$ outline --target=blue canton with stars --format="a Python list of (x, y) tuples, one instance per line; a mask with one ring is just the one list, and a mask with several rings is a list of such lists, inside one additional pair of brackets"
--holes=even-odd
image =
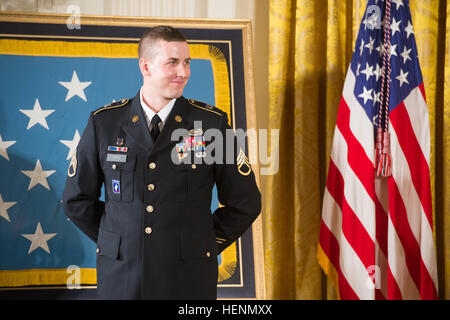
[[(383, 25), (386, 0), (369, 0), (357, 38), (350, 66), (356, 77), (356, 81), (354, 89), (354, 95), (365, 111), (367, 115), (373, 122), (377, 126), (380, 103), (380, 94), (382, 78), (383, 53), (384, 51), (383, 44), (384, 32)], [(420, 85), (423, 81), (419, 63), (408, 0), (392, 0), (391, 7), (391, 39), (390, 60), (391, 66), (390, 89), (389, 113), (404, 100), (414, 88)]]
[[(84, 58), (12, 55), (0, 55), (0, 244), (0, 270), (8, 270), (65, 268), (74, 265), (84, 268), (95, 268), (95, 244), (77, 229), (65, 216), (61, 200), (71, 156), (85, 127), (90, 112), (115, 100), (134, 97), (141, 86), (142, 80), (137, 59)], [(191, 65), (191, 77), (184, 91), (184, 96), (213, 104), (215, 100), (212, 66), (209, 60), (193, 59)], [(218, 206), (218, 201), (212, 203), (213, 212)]]

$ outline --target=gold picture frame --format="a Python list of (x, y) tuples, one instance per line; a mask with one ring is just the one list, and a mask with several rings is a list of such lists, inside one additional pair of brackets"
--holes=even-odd
[[(157, 25), (170, 25), (186, 31), (189, 44), (201, 44), (213, 42), (227, 45), (230, 51), (225, 54), (226, 62), (229, 69), (230, 108), (226, 110), (229, 114), (230, 123), (234, 129), (240, 128), (257, 130), (254, 76), (252, 29), (250, 20), (194, 19), (133, 17), (80, 15), (81, 30), (63, 28), (71, 20), (71, 15), (67, 14), (0, 12), (0, 55), (17, 54), (18, 51), (27, 54), (14, 40), (41, 41), (89, 41), (101, 44), (111, 42), (118, 46), (123, 43), (125, 55), (132, 49), (124, 47), (137, 43), (139, 39), (137, 31), (149, 27)], [(251, 235), (245, 239), (240, 239), (237, 248), (241, 255), (238, 259), (241, 264), (238, 268), (241, 272), (239, 284), (219, 285), (219, 298), (228, 299), (265, 299), (264, 268), (262, 224), (261, 214), (247, 233)], [(48, 283), (40, 284), (32, 284), (34, 289), (50, 288), (55, 289), (64, 289), (64, 286)], [(249, 270), (243, 263), (250, 258), (242, 256), (242, 251), (245, 246), (250, 249), (252, 257)], [(256, 141), (247, 139), (248, 155), (257, 149)], [(22, 292), (26, 291), (27, 286), (8, 286), (0, 289), (4, 291), (10, 291), (15, 288)], [(260, 185), (259, 168), (258, 163), (252, 164), (258, 185)], [(121, 28), (133, 29), (127, 35), (121, 36), (120, 32)], [(0, 270), (0, 280), (8, 276), (8, 270)], [(205, 30), (209, 38), (218, 35), (219, 39), (205, 39)], [(98, 34), (87, 31), (90, 27), (97, 29)], [(251, 239), (251, 243), (243, 245), (242, 240)], [(197, 33), (201, 35), (195, 39), (188, 36)], [(250, 288), (248, 292), (243, 289), (250, 281)], [(110, 27), (114, 29), (115, 34), (109, 34)], [(83, 46), (76, 56), (82, 56)], [(234, 92), (239, 92), (240, 97), (235, 97)], [(220, 291), (227, 290), (221, 297)], [(101, 33), (102, 27), (108, 30)], [(87, 284), (84, 288), (93, 288)], [(42, 26), (38, 31), (35, 26)], [(234, 99), (241, 99), (238, 104)], [(74, 46), (77, 42), (69, 42)], [(61, 275), (66, 270), (62, 268)], [(235, 109), (244, 107), (244, 110)], [(61, 276), (67, 278), (68, 274)], [(35, 51), (34, 55), (40, 56)], [(235, 77), (240, 77), (238, 82)], [(216, 93), (221, 90), (216, 88)]]

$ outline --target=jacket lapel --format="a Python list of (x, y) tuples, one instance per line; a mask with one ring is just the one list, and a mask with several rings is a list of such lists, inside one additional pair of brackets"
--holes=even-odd
[(150, 134), (143, 112), (140, 102), (139, 93), (131, 100), (131, 107), (128, 122), (128, 124), (123, 127), (124, 132), (138, 145), (142, 148), (147, 152), (151, 151), (153, 145), (153, 141)]

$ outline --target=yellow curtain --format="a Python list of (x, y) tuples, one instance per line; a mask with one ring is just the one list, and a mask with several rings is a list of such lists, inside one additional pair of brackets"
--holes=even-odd
[[(266, 178), (266, 205), (264, 219), (266, 289), (268, 299), (336, 299), (335, 289), (323, 276), (316, 257), (321, 211), (321, 206), (337, 112), (347, 68), (350, 61), (359, 26), (367, 4), (367, 0), (270, 0), (269, 63), (269, 129), (279, 129), (279, 169), (277, 173)], [(438, 261), (440, 298), (450, 298), (450, 78), (450, 17), (450, 7), (445, 0), (411, 0), (410, 5), (421, 67), (423, 75), (430, 117), (431, 141), (431, 165), (430, 169), (435, 220), (435, 231)]]

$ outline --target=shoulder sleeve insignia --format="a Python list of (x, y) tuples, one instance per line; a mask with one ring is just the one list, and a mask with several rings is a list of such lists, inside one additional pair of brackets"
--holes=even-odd
[(129, 99), (124, 99), (108, 104), (98, 109), (94, 112), (94, 116), (98, 113), (105, 110), (112, 109), (124, 106), (131, 100)]
[(68, 177), (74, 177), (76, 173), (77, 167), (77, 158), (76, 156), (77, 150), (75, 150), (71, 159), (68, 169)]
[(238, 156), (237, 159), (237, 168), (239, 173), (244, 176), (248, 176), (251, 172), (252, 170), (250, 165), (249, 160), (245, 153), (244, 153), (242, 149), (241, 148)]
[(198, 101), (193, 99), (188, 99), (188, 102), (193, 106), (200, 109), (214, 113), (218, 115), (223, 116), (223, 115), (218, 109), (213, 106), (207, 104), (203, 102)]

